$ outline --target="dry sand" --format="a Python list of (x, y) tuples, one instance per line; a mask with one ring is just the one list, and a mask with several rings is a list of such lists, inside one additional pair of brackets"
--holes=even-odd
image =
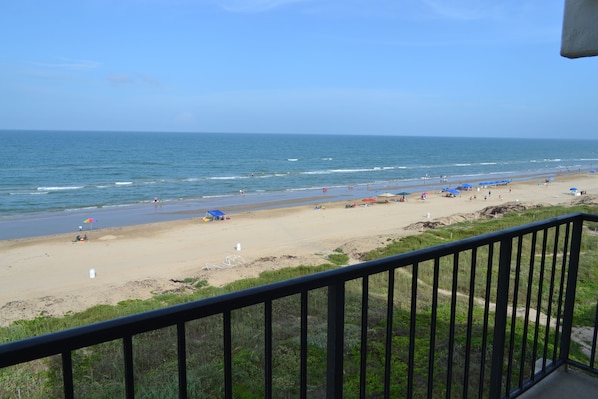
[[(465, 192), (455, 198), (445, 198), (440, 192), (431, 192), (425, 201), (414, 195), (407, 197), (407, 202), (392, 202), (345, 209), (346, 202), (323, 203), (325, 209), (315, 210), (313, 206), (300, 206), (234, 214), (226, 221), (205, 222), (200, 218), (146, 225), (88, 231), (89, 241), (72, 243), (73, 234), (0, 241), (0, 326), (6, 326), (16, 320), (30, 319), (40, 316), (59, 316), (84, 310), (98, 304), (114, 304), (127, 299), (144, 299), (160, 293), (190, 289), (180, 281), (186, 278), (206, 279), (210, 285), (220, 286), (237, 279), (257, 276), (262, 271), (303, 264), (320, 264), (339, 247), (356, 263), (363, 252), (386, 245), (387, 239), (417, 233), (405, 227), (418, 222), (440, 220), (446, 223), (474, 218), (482, 208), (510, 203), (532, 206), (539, 204), (567, 204), (573, 201), (594, 196), (573, 196), (568, 188), (574, 186), (590, 194), (598, 194), (598, 174), (580, 174), (558, 177), (548, 184), (538, 184), (537, 180)], [(95, 277), (91, 279), (91, 269), (95, 270)]]

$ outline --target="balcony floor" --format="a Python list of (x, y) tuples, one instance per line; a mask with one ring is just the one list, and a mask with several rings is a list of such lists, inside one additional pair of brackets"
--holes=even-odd
[(542, 381), (519, 397), (521, 399), (534, 399), (539, 398), (546, 399), (559, 398), (592, 399), (598, 398), (598, 378), (594, 378), (578, 371), (570, 368), (566, 371), (565, 367), (560, 367)]

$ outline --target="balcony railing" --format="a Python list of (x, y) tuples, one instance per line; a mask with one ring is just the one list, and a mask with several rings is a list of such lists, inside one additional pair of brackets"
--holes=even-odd
[[(149, 397), (147, 383), (166, 390), (160, 397), (199, 397), (402, 398), (471, 397), (488, 398), (517, 397), (562, 365), (576, 366), (585, 372), (598, 374), (595, 361), (597, 338), (597, 303), (580, 306), (578, 292), (595, 288), (586, 281), (590, 272), (583, 262), (585, 253), (596, 249), (595, 225), (598, 216), (577, 213), (421, 250), (211, 298), (15, 342), (0, 345), (0, 368), (43, 359), (61, 382), (57, 395), (67, 398), (100, 396), (109, 390), (114, 397)], [(110, 370), (94, 367), (105, 345), (121, 347), (110, 361)], [(591, 336), (583, 342), (572, 338), (572, 332), (585, 327)], [(598, 291), (588, 296), (598, 298)]]

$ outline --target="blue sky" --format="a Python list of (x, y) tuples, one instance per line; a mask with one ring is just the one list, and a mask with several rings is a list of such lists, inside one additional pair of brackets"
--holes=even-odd
[(598, 58), (570, 60), (559, 56), (564, 0), (92, 0), (19, 0), (0, 3), (0, 129), (106, 130), (281, 133), (505, 137), (594, 138)]

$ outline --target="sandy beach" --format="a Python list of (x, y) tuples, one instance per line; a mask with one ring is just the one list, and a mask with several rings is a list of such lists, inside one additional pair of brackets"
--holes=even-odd
[(451, 217), (455, 221), (467, 218), (486, 207), (512, 202), (528, 205), (539, 204), (568, 204), (585, 196), (574, 196), (569, 189), (575, 186), (589, 195), (598, 194), (598, 175), (585, 173), (559, 177), (544, 185), (535, 180), (464, 192), (454, 198), (446, 198), (442, 192), (430, 191), (425, 201), (416, 194), (409, 195), (406, 202), (378, 203), (368, 206), (359, 201), (355, 208), (346, 208), (347, 201), (321, 203), (323, 209), (316, 209), (312, 206), (296, 206), (230, 214), (228, 220), (208, 222), (199, 217), (178, 221), (117, 228), (86, 231), (89, 239), (85, 242), (73, 242), (74, 233), (24, 239), (0, 241), (0, 326), (6, 326), (16, 320), (31, 319), (41, 315), (56, 316), (81, 311), (98, 304), (114, 304), (126, 299), (143, 299), (159, 293), (182, 290), (182, 279), (193, 277), (207, 280), (210, 285), (220, 286), (237, 279), (257, 276), (261, 271), (305, 264), (320, 264), (325, 262), (325, 257), (340, 248), (351, 257), (351, 263), (359, 263), (359, 254), (384, 245), (388, 239), (418, 233), (405, 227), (417, 222)]

